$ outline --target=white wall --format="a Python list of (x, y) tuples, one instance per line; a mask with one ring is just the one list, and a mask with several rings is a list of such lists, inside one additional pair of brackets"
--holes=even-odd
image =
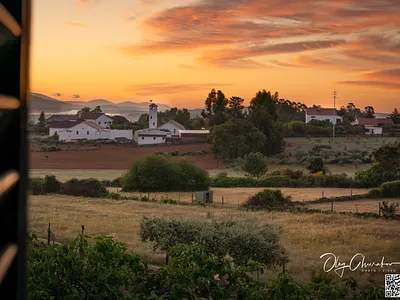
[(112, 123), (112, 119), (110, 118), (105, 115), (101, 115), (100, 117), (95, 120), (92, 121), (99, 125), (105, 128), (109, 128)]
[(130, 140), (134, 139), (133, 138), (133, 134), (132, 130), (110, 130), (110, 139), (116, 139), (114, 138), (124, 137)]
[(110, 130), (98, 130), (84, 123), (82, 123), (77, 125), (70, 128), (64, 128), (60, 129), (54, 128), (50, 128), (49, 135), (53, 135), (56, 130), (60, 140), (71, 141), (69, 140), (86, 139), (90, 140), (97, 139), (106, 139), (110, 138)]
[(158, 127), (158, 129), (164, 129), (169, 130), (172, 136), (179, 136), (179, 129), (181, 128), (179, 128), (173, 124), (171, 123), (166, 123)]
[[(342, 117), (337, 115), (336, 116), (331, 115), (310, 115), (306, 114), (306, 123), (310, 122), (311, 120), (315, 120), (324, 121), (329, 120), (329, 122), (336, 124), (341, 123), (342, 121)], [(336, 122), (335, 121), (335, 116), (336, 117)], [(339, 121), (338, 122), (337, 120), (341, 120)]]
[(153, 129), (157, 128), (157, 113), (158, 109), (157, 105), (150, 105), (149, 108), (149, 128)]
[(148, 145), (165, 144), (166, 142), (165, 137), (163, 136), (139, 136), (136, 134), (135, 133), (134, 140), (139, 146), (142, 145)]
[(383, 128), (381, 127), (375, 126), (371, 126), (365, 125), (365, 127), (368, 131), (365, 133), (367, 134), (382, 135), (383, 131)]

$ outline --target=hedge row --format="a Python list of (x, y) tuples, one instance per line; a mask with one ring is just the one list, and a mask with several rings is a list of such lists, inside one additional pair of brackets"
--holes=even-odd
[(214, 187), (228, 188), (239, 187), (287, 187), (300, 188), (323, 187), (348, 188), (362, 188), (362, 185), (350, 177), (344, 174), (310, 175), (306, 174), (298, 179), (294, 179), (287, 176), (271, 176), (260, 179), (258, 179), (247, 177), (232, 177), (218, 176), (212, 180), (211, 186)]

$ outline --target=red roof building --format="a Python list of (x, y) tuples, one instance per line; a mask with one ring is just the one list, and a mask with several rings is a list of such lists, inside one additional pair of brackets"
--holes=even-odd
[(364, 125), (377, 126), (383, 124), (394, 124), (391, 118), (357, 118), (356, 123), (359, 125)]

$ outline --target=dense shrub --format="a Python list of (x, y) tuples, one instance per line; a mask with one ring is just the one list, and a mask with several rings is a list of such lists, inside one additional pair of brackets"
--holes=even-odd
[(60, 190), (61, 194), (76, 196), (89, 197), (106, 197), (108, 194), (108, 192), (104, 185), (99, 180), (95, 179), (87, 179), (79, 180), (75, 178), (62, 184)]
[(292, 179), (300, 179), (304, 174), (305, 173), (301, 170), (299, 170), (288, 168), (284, 168), (282, 169), (276, 170), (272, 172), (271, 171), (271, 175), (276, 176), (286, 176)]
[(372, 167), (367, 170), (358, 172), (356, 173), (355, 178), (363, 187), (377, 187), (381, 185), (386, 182), (400, 180), (400, 170), (392, 169), (385, 168), (378, 163), (375, 163)]
[(44, 179), (44, 187), (45, 193), (58, 193), (60, 192), (61, 182), (57, 180), (55, 176), (53, 175), (46, 175)]
[(307, 168), (310, 172), (311, 173), (316, 174), (314, 173), (322, 172), (324, 175), (326, 172), (326, 168), (324, 167), (324, 163), (321, 157), (315, 157), (311, 158), (308, 165), (307, 164)]
[(400, 180), (396, 180), (398, 181), (387, 182), (381, 185), (379, 189), (380, 193), (382, 197), (395, 198), (396, 198), (400, 197)]
[(106, 187), (121, 187), (122, 185), (122, 176), (121, 176), (119, 177), (118, 177), (112, 180), (101, 180), (102, 184)]
[(190, 245), (194, 243), (201, 244), (207, 252), (222, 258), (228, 255), (232, 258), (234, 263), (240, 265), (245, 265), (252, 261), (264, 264), (267, 267), (282, 264), (286, 262), (286, 257), (283, 250), (280, 246), (278, 233), (273, 227), (266, 225), (260, 226), (254, 223), (248, 222), (247, 223), (228, 221), (198, 221), (177, 219), (143, 218), (140, 229), (140, 235), (143, 242), (152, 242), (154, 246), (154, 250), (159, 249), (168, 253), (173, 247), (179, 244)]
[(253, 209), (273, 208), (274, 207), (287, 207), (292, 205), (291, 200), (291, 196), (284, 196), (280, 190), (272, 190), (266, 189), (261, 191), (254, 195), (249, 197), (242, 205), (246, 207), (250, 207)]
[(267, 166), (265, 157), (259, 152), (255, 152), (257, 153), (252, 153), (246, 154), (244, 158), (244, 162), (242, 168), (246, 173), (254, 177), (258, 178), (266, 173), (268, 169)]
[(36, 151), (37, 152), (57, 152), (63, 150), (60, 147), (56, 146), (51, 146), (45, 147), (47, 146), (42, 146), (41, 148)]
[(395, 218), (399, 207), (399, 203), (398, 202), (394, 202), (390, 204), (389, 203), (388, 201), (382, 201), (382, 203), (380, 207), (380, 211), (381, 211), (383, 216), (387, 218)]
[(45, 194), (45, 190), (44, 179), (42, 178), (29, 178), (29, 183), (30, 191), (32, 195), (40, 195)]
[(135, 161), (122, 179), (122, 191), (140, 191), (144, 192), (163, 191), (192, 191), (196, 190), (207, 189), (210, 181), (208, 172), (194, 165), (195, 164), (182, 158), (165, 155), (159, 155), (151, 154), (146, 157)]

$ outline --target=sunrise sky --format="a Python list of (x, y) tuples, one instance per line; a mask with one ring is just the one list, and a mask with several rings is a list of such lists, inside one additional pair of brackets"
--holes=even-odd
[(278, 91), (282, 98), (311, 105), (332, 106), (332, 93), (335, 88), (338, 92), (337, 106), (352, 102), (361, 107), (372, 104), (377, 112), (389, 112), (400, 105), (400, 0), (190, 0), (33, 0), (33, 30), (32, 35), (31, 90), (62, 100), (88, 100), (100, 98), (115, 102), (128, 101), (153, 101), (181, 107), (194, 108), (202, 107), (211, 88), (221, 89), (227, 96), (239, 96), (249, 101), (259, 89)]

